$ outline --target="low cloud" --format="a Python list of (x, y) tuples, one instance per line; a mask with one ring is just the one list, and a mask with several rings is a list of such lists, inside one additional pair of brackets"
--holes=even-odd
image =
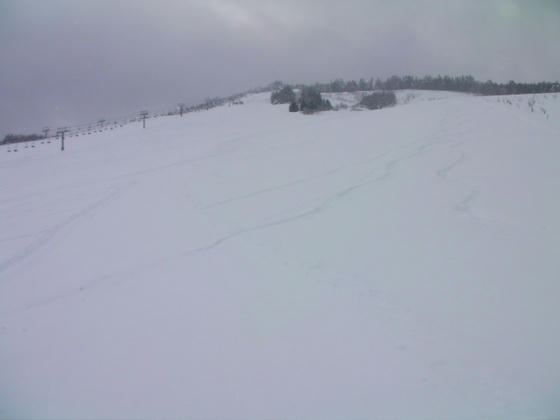
[(559, 79), (560, 57), (554, 44), (560, 39), (560, 7), (553, 1), (490, 0), (483, 2), (448, 1), (440, 0), (392, 1), (350, 0), (346, 2), (318, 0), (281, 1), (227, 0), (78, 2), (57, 0), (46, 2), (0, 0), (0, 133), (36, 131), (44, 125), (55, 126), (122, 116), (147, 108), (156, 111), (171, 109), (177, 102), (196, 103), (207, 97), (227, 95), (279, 79), (291, 82), (326, 81), (335, 78), (386, 77), (392, 74), (471, 74), (479, 79), (531, 81)]

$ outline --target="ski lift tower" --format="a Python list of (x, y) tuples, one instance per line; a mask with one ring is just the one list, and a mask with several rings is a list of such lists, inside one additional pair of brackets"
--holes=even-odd
[(146, 128), (146, 119), (149, 114), (149, 112), (145, 110), (140, 112), (140, 117), (142, 118), (143, 122), (143, 128)]
[(60, 135), (61, 137), (61, 151), (64, 151), (64, 147), (65, 133), (69, 132), (70, 130), (66, 127), (62, 127), (57, 129), (57, 136)]

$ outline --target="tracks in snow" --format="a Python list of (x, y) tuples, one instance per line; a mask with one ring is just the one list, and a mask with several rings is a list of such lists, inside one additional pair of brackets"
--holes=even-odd
[[(205, 243), (182, 251), (101, 275), (87, 281), (72, 289), (27, 305), (19, 310), (27, 310), (56, 302), (62, 299), (71, 297), (104, 284), (123, 281), (143, 271), (156, 269), (168, 263), (212, 251), (225, 243), (253, 233), (302, 221), (319, 215), (332, 208), (346, 198), (359, 191), (391, 178), (403, 162), (429, 153), (438, 146), (450, 144), (445, 126), (440, 126), (440, 131), (424, 137), (420, 144), (407, 144), (403, 149), (387, 151), (347, 167), (340, 166), (323, 173), (257, 189), (203, 205), (199, 210), (205, 212), (218, 209), (232, 211), (230, 207), (240, 202), (257, 198), (273, 197), (274, 193), (281, 191), (285, 192), (317, 180), (324, 180), (327, 186), (338, 183), (346, 184), (313, 200), (274, 217), (269, 217), (255, 223), (244, 225), (239, 223), (227, 232)], [(12, 257), (0, 264), (0, 274), (24, 261), (50, 242), (59, 232), (75, 223), (84, 216), (118, 198), (130, 184), (108, 194), (42, 234), (38, 239)], [(110, 178), (116, 180), (153, 173), (229, 154), (233, 150), (225, 150), (199, 156), (128, 173)], [(436, 172), (438, 177), (445, 181), (449, 181), (448, 176), (451, 171), (466, 160), (466, 156), (463, 152), (459, 157)], [(455, 206), (457, 211), (468, 212), (473, 201), (478, 194), (472, 194)], [(220, 214), (213, 213), (215, 220), (219, 225)], [(339, 182), (334, 182), (336, 176)], [(457, 117), (455, 112), (452, 117)]]
[(66, 229), (87, 215), (92, 213), (96, 210), (108, 204), (122, 195), (122, 194), (135, 183), (130, 183), (122, 187), (119, 187), (82, 209), (65, 220), (51, 227), (39, 235), (39, 237), (10, 257), (0, 263), (0, 275), (9, 269), (17, 265), (30, 257), (54, 239), (62, 230)]

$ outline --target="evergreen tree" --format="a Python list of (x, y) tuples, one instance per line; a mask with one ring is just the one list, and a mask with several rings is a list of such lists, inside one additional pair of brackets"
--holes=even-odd
[(295, 93), (290, 86), (284, 86), (281, 90), (273, 92), (271, 95), (271, 104), (284, 104), (294, 102), (296, 99)]
[(299, 107), (302, 112), (307, 113), (312, 113), (318, 111), (329, 110), (333, 108), (329, 100), (323, 100), (319, 91), (314, 87), (307, 86), (302, 88)]
[(394, 92), (390, 91), (383, 91), (379, 92), (374, 92), (370, 95), (364, 96), (359, 104), (369, 109), (380, 109), (386, 107), (391, 106), (396, 104), (396, 96)]

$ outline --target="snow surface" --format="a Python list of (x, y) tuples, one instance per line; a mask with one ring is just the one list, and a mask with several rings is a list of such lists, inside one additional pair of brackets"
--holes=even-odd
[[(400, 90), (395, 92), (396, 94), (398, 104), (407, 104), (412, 102), (425, 101), (430, 101), (454, 98), (461, 97), (465, 97), (464, 93), (451, 92), (446, 91), (414, 90)], [(351, 107), (358, 104), (361, 101), (362, 97), (370, 94), (375, 91), (359, 91), (355, 92), (323, 93), (322, 96), (330, 101), (333, 107)]]
[(146, 129), (139, 123), (95, 134), (69, 138), (61, 154), (58, 142), (0, 148), (0, 418), (127, 418), (284, 419), (387, 418), (410, 419), (458, 418), (503, 419), (556, 418), (560, 415), (560, 95), (488, 97), (410, 91), (399, 93), (399, 106), (378, 111), (339, 111), (307, 116), (287, 112), (287, 106), (270, 106), (268, 94), (249, 95), (241, 106), (225, 106), (204, 112), (148, 120)]

